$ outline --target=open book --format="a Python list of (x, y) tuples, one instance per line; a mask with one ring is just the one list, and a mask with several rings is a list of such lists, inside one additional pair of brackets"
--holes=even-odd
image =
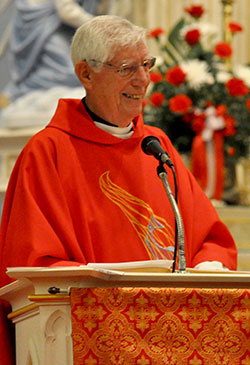
[(147, 260), (145, 261), (122, 262), (120, 263), (89, 263), (88, 262), (87, 267), (95, 269), (98, 269), (113, 270), (131, 272), (158, 272), (162, 273), (167, 272), (171, 272), (172, 268), (173, 260)]

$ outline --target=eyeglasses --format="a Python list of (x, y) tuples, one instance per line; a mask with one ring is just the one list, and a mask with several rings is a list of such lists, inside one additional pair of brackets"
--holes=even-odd
[(105, 65), (111, 67), (113, 67), (120, 76), (126, 78), (126, 77), (130, 77), (137, 72), (138, 68), (141, 66), (143, 67), (145, 71), (150, 71), (154, 66), (156, 61), (156, 57), (151, 57), (147, 59), (146, 59), (140, 64), (132, 64), (132, 65), (124, 63), (119, 66), (117, 66), (107, 62), (103, 62), (93, 59), (92, 59), (88, 61), (85, 59), (84, 61), (90, 64), (100, 64)]

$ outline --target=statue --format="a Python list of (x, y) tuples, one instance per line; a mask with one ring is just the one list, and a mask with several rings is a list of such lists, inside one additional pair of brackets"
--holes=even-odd
[(0, 127), (21, 127), (45, 123), (54, 111), (59, 97), (84, 97), (79, 81), (75, 75), (69, 52), (70, 42), (76, 28), (94, 16), (110, 12), (115, 1), (111, 0), (15, 0), (16, 10), (9, 39), (10, 49), (14, 64), (11, 71), (11, 79), (0, 95)]

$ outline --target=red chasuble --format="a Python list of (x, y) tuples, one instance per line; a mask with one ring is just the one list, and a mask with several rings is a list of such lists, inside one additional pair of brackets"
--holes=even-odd
[[(25, 266), (78, 265), (90, 262), (117, 262), (160, 259), (171, 259), (173, 254), (175, 217), (163, 185), (156, 172), (158, 162), (154, 157), (146, 155), (141, 149), (141, 141), (145, 136), (154, 135), (161, 141), (161, 145), (169, 154), (174, 164), (177, 176), (179, 208), (184, 222), (186, 259), (187, 267), (192, 267), (203, 261), (219, 261), (231, 269), (236, 269), (236, 248), (233, 240), (225, 225), (221, 222), (214, 208), (186, 166), (166, 135), (160, 129), (143, 124), (142, 115), (134, 119), (134, 134), (126, 140), (111, 135), (95, 126), (80, 100), (72, 99), (64, 99), (59, 102), (57, 110), (49, 125), (30, 140), (18, 158), (9, 183), (3, 211), (0, 240), (1, 285), (7, 284), (10, 280), (5, 273), (7, 267)], [(170, 186), (174, 192), (174, 181), (171, 171), (167, 168)]]

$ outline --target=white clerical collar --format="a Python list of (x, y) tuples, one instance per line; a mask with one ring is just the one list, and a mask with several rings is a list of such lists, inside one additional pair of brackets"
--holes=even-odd
[(119, 138), (126, 139), (130, 138), (134, 132), (133, 128), (133, 124), (132, 122), (126, 127), (120, 128), (122, 127), (112, 126), (94, 121), (94, 124), (101, 129), (110, 134), (114, 136)]

